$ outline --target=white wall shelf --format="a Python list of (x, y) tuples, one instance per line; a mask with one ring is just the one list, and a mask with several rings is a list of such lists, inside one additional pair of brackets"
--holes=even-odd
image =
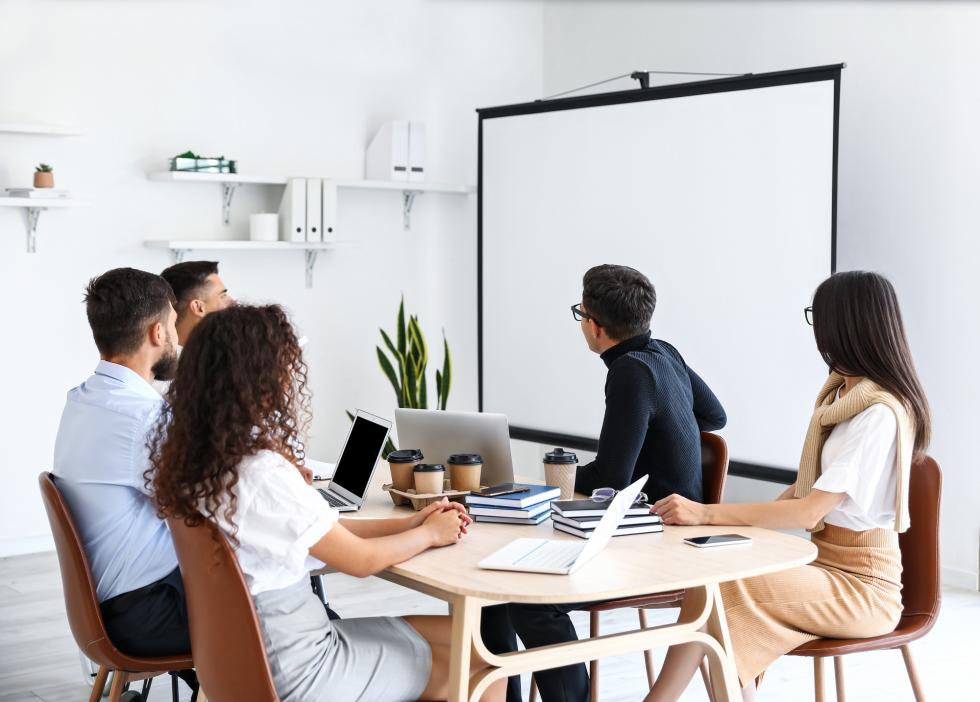
[(313, 273), (317, 257), (320, 251), (333, 249), (343, 242), (313, 242), (299, 243), (276, 241), (222, 240), (149, 240), (144, 242), (145, 247), (170, 250), (175, 262), (182, 262), (190, 250), (281, 251), (304, 251), (306, 282), (306, 288), (313, 288)]
[(261, 176), (232, 173), (205, 173), (174, 171), (149, 172), (148, 177), (151, 181), (164, 182), (203, 183), (221, 184), (222, 188), (222, 216), (224, 225), (229, 225), (231, 206), (237, 188), (244, 184), (285, 186), (288, 178), (277, 176)]
[(31, 124), (32, 123), (6, 123), (0, 122), (0, 134), (12, 134), (38, 136), (62, 137), (79, 136), (82, 134), (78, 128), (65, 125)]
[(49, 198), (0, 197), (0, 207), (11, 207), (25, 209), (27, 217), (27, 253), (36, 253), (36, 235), (41, 212), (48, 209), (56, 209), (72, 207), (87, 206), (87, 202), (67, 198), (61, 199)]
[[(474, 186), (418, 182), (341, 179), (323, 178), (325, 184), (330, 183), (340, 189), (356, 189), (390, 191), (398, 191), (402, 192), (403, 208), (403, 225), (405, 230), (411, 230), (411, 212), (417, 195), (428, 193), (467, 195), (475, 192)], [(274, 186), (285, 186), (289, 178), (276, 176), (256, 176), (239, 174), (200, 173), (165, 171), (149, 173), (148, 179), (159, 182), (183, 182), (212, 183), (222, 185), (223, 223), (228, 226), (230, 219), (230, 207), (236, 188), (242, 184), (250, 184)]]

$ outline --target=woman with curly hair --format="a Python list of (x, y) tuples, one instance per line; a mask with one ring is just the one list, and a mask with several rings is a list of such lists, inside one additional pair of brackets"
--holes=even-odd
[[(465, 535), (469, 519), (459, 504), (436, 503), (410, 517), (384, 520), (342, 519), (308, 483), (302, 437), (309, 423), (306, 367), (292, 326), (281, 306), (237, 306), (206, 316), (188, 341), (168, 396), (170, 408), (151, 436), (151, 474), (157, 508), (163, 516), (182, 519), (191, 527), (211, 519), (232, 543), (255, 604), (276, 689), (283, 702), (337, 699), (385, 702), (446, 699), (448, 692), (451, 620), (444, 616), (374, 617), (330, 621), (322, 604), (309, 587), (308, 571), (325, 563), (339, 571), (359, 577), (369, 576), (432, 547), (452, 545)], [(503, 680), (486, 692), (485, 702), (503, 700)], [(473, 672), (485, 667), (477, 656)]]
[[(816, 638), (866, 638), (892, 632), (902, 614), (901, 583), (902, 564), (897, 535), (910, 527), (907, 496), (912, 458), (926, 449), (932, 429), (928, 403), (913, 363), (894, 287), (885, 277), (871, 272), (854, 271), (835, 274), (820, 284), (804, 316), (814, 329), (816, 346), (831, 373), (819, 391), (804, 443), (797, 480), (776, 501), (765, 503), (703, 505), (675, 494), (656, 502), (652, 508), (669, 525), (751, 525), (776, 529), (807, 528), (819, 554), (811, 565), (722, 584), (720, 588), (744, 701), (754, 699), (757, 678), (780, 656)], [(645, 702), (674, 701), (681, 696), (704, 654), (697, 643), (670, 647), (663, 669)]]

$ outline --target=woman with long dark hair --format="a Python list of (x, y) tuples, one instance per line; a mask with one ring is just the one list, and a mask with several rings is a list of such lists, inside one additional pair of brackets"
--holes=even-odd
[[(304, 477), (303, 435), (309, 422), (306, 368), (295, 333), (283, 309), (277, 306), (238, 306), (208, 315), (195, 330), (184, 349), (168, 398), (171, 407), (151, 438), (151, 470), (155, 499), (161, 515), (183, 519), (190, 527), (211, 519), (231, 541), (255, 604), (276, 689), (282, 702), (356, 699), (360, 701), (395, 702), (446, 699), (448, 691), (451, 624), (448, 617), (428, 616), (355, 618), (332, 622), (309, 586), (309, 570), (325, 563), (342, 572), (363, 578), (430, 548), (454, 544), (465, 534), (469, 519), (459, 504), (436, 503), (408, 518), (376, 520), (341, 519)], [(484, 701), (503, 700), (504, 680), (487, 691)], [(478, 657), (472, 670), (485, 667)]]
[[(901, 615), (901, 557), (897, 535), (909, 527), (907, 495), (912, 458), (928, 446), (931, 430), (928, 404), (911, 357), (895, 291), (889, 281), (876, 273), (855, 271), (835, 274), (818, 286), (811, 306), (805, 310), (806, 321), (814, 326), (816, 344), (831, 373), (819, 393), (806, 436), (796, 482), (772, 503), (702, 505), (673, 494), (651, 507), (669, 525), (748, 525), (779, 529), (807, 528), (818, 551), (818, 558), (810, 565), (721, 585), (721, 591), (744, 700), (754, 699), (755, 679), (782, 655), (815, 638), (864, 638), (892, 632)], [(697, 643), (671, 647), (661, 673), (646, 702), (676, 700), (683, 692), (704, 655)]]

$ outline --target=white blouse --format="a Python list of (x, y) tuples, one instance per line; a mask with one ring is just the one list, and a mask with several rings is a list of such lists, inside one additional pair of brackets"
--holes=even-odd
[[(824, 518), (825, 523), (858, 531), (876, 528), (895, 529), (897, 420), (893, 411), (884, 404), (875, 404), (850, 419), (836, 425), (824, 443), (821, 458), (821, 474), (813, 488), (828, 492), (845, 494), (843, 501)], [(908, 488), (906, 475), (906, 493)]]
[[(323, 537), (338, 520), (338, 514), (315, 489), (307, 484), (297, 469), (282, 455), (272, 451), (263, 450), (239, 463), (239, 480), (234, 489), (238, 499), (236, 512), (231, 519), (237, 528), (238, 547), (232, 544), (252, 595), (288, 587), (309, 576), (309, 571), (324, 565), (309, 554), (309, 549)], [(223, 516), (223, 506), (218, 511), (217, 522), (229, 538), (234, 530)]]

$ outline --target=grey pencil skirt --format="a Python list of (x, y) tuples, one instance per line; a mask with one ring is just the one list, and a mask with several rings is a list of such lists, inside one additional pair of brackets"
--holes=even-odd
[(287, 588), (261, 593), (253, 598), (264, 637), (266, 650), (275, 686), (282, 702), (406, 702), (418, 699), (425, 687), (431, 672), (431, 650), (426, 640), (401, 618), (389, 617), (358, 618), (330, 621), (323, 605), (311, 590), (307, 579)]

